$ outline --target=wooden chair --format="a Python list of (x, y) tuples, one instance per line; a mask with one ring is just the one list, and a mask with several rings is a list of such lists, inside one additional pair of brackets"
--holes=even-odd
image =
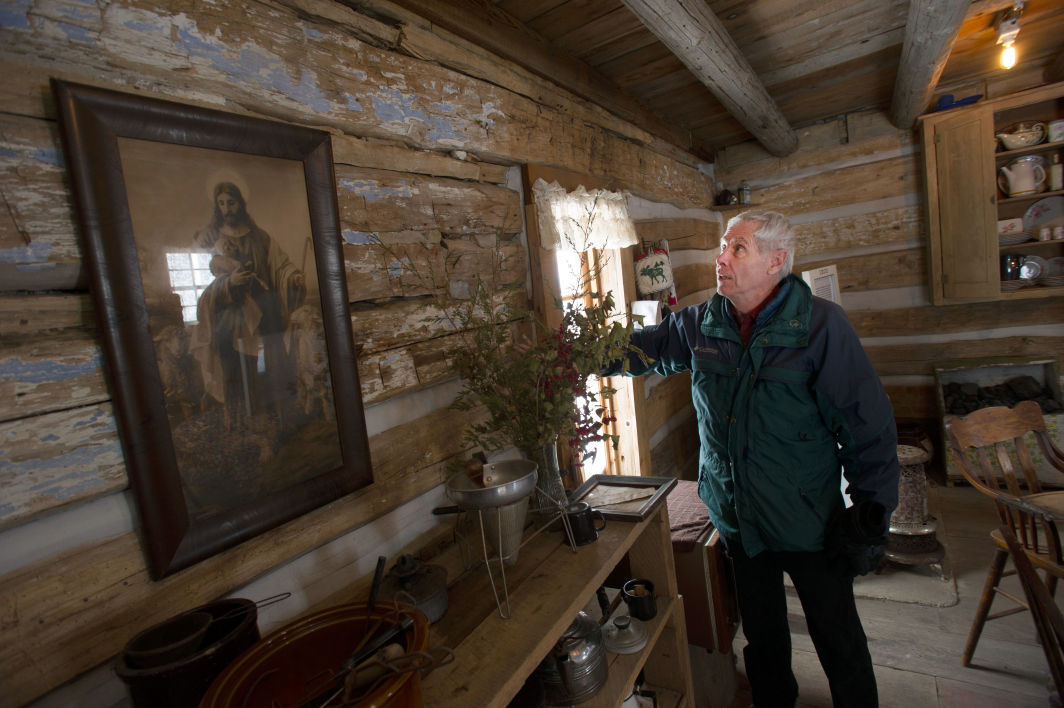
[[(1031, 455), (1023, 439), (1027, 433), (1032, 433), (1048, 463), (1064, 475), (1064, 456), (1048, 436), (1040, 407), (1035, 401), (1023, 401), (1012, 408), (994, 407), (977, 410), (963, 418), (954, 419), (947, 427), (954, 458), (968, 482), (991, 498), (1040, 498), (1045, 505), (1064, 510), (1064, 492), (1043, 492)], [(1010, 549), (998, 528), (990, 533), (996, 549), (964, 651), (962, 665), (969, 665), (985, 622), (1026, 610), (1026, 602), (999, 587), (1000, 578), (1015, 574), (1015, 570), (1005, 571)], [(1034, 566), (1047, 571), (1058, 561), (1048, 554), (1048, 548), (1034, 536), (1026, 550), (1026, 555)], [(990, 607), (997, 594), (1006, 596), (1017, 605), (990, 615)], [(1046, 582), (1050, 593), (1055, 594), (1057, 578), (1051, 574)], [(973, 465), (968, 455), (969, 450), (974, 450), (978, 465)], [(1006, 445), (1007, 441), (1012, 443), (1012, 451)]]
[(1055, 561), (1049, 565), (1042, 564), (1048, 578), (1054, 581), (1064, 577), (1064, 565), (1061, 561), (1060, 539), (1056, 523), (1057, 515), (1039, 507), (1037, 501), (1000, 494), (994, 501), (1001, 521), (1000, 532), (1008, 547), (1037, 630), (1039, 639), (1045, 653), (1058, 698), (1064, 701), (1064, 615), (1056, 603), (1048, 583), (1040, 578), (1030, 558), (1032, 553), (1038, 554), (1040, 550), (1032, 547), (1032, 541), (1039, 537), (1046, 540), (1046, 553)]

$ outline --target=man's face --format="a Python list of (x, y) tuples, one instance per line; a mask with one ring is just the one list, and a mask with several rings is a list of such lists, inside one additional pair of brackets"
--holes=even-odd
[(216, 206), (222, 216), (223, 222), (229, 226), (236, 226), (241, 224), (243, 220), (243, 209), (236, 197), (226, 192), (220, 192), (216, 199)]
[(717, 280), (717, 291), (729, 300), (741, 312), (745, 313), (757, 306), (779, 282), (779, 273), (784, 261), (785, 251), (778, 249), (764, 253), (759, 250), (754, 234), (762, 225), (759, 221), (739, 221), (722, 236), (720, 244), (720, 255), (716, 258)]

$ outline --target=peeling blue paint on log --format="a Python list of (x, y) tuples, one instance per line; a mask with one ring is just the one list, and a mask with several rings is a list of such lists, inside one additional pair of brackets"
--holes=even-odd
[(53, 508), (125, 489), (128, 484), (121, 444), (109, 403), (90, 406), (0, 424), (0, 499), (0, 527), (20, 522)]
[(433, 126), (433, 130), (425, 137), (429, 140), (440, 143), (448, 141), (457, 142), (461, 142), (465, 140), (464, 136), (456, 130), (452, 124), (443, 118), (433, 118), (427, 122)]
[(314, 73), (303, 69), (298, 84), (290, 77), (286, 63), (279, 58), (249, 47), (242, 48), (235, 59), (229, 56), (231, 49), (225, 45), (210, 41), (199, 34), (196, 28), (184, 27), (179, 29), (177, 46), (187, 52), (190, 56), (207, 60), (213, 68), (225, 74), (236, 81), (275, 91), (300, 103), (316, 113), (328, 113), (333, 107), (317, 85)]
[(398, 198), (412, 198), (415, 193), (405, 181), (400, 181), (398, 186), (392, 187), (384, 187), (378, 181), (360, 180), (349, 178), (340, 178), (337, 187), (356, 194), (369, 202), (385, 201)]
[[(376, 95), (370, 96), (376, 114), (379, 119), (386, 122), (406, 123), (412, 120), (422, 121), (432, 128), (426, 136), (427, 140), (438, 143), (450, 141), (464, 142), (468, 137), (458, 131), (455, 124), (468, 125), (469, 121), (462, 119), (454, 123), (443, 117), (431, 117), (422, 109), (415, 107), (414, 102), (419, 97), (415, 94), (407, 95), (394, 88), (386, 88)], [(458, 109), (451, 103), (435, 102), (430, 104), (435, 109), (453, 113)], [(487, 104), (485, 108), (488, 114), (494, 109)]]
[(17, 0), (13, 2), (6, 2), (0, 5), (0, 26), (7, 28), (20, 29), (27, 30), (31, 28), (28, 17), (28, 13), (32, 6), (31, 0)]
[(8, 249), (0, 249), (0, 262), (4, 262), (20, 264), (42, 263), (48, 260), (54, 248), (53, 244), (37, 241), (24, 246)]
[(20, 359), (13, 359), (6, 362), (0, 363), (0, 381), (14, 381), (25, 384), (49, 383), (59, 381), (64, 381), (78, 378), (82, 376), (95, 374), (102, 367), (102, 356), (98, 353), (89, 360), (77, 363), (65, 363), (53, 361), (24, 361)]
[(31, 158), (40, 162), (61, 167), (65, 166), (65, 162), (62, 153), (59, 149), (55, 148), (35, 147), (30, 153)]
[(377, 232), (365, 232), (346, 229), (341, 231), (345, 243), (355, 245), (369, 245), (377, 242)]
[(415, 108), (413, 103), (417, 95), (404, 95), (397, 89), (384, 88), (379, 95), (370, 96), (377, 117), (383, 121), (404, 123), (411, 119), (427, 121), (428, 117), (424, 110)]

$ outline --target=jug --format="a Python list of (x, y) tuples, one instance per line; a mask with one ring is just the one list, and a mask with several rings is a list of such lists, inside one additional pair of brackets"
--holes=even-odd
[(1041, 157), (1032, 155), (1019, 158), (1015, 160), (1007, 166), (1002, 166), (999, 170), (998, 183), (1003, 192), (1010, 196), (1017, 196), (1036, 193), (1044, 190), (1046, 174)]
[(569, 705), (587, 700), (601, 689), (606, 682), (608, 669), (603, 635), (598, 623), (586, 612), (580, 611), (573, 622), (532, 674), (542, 680), (549, 705)]

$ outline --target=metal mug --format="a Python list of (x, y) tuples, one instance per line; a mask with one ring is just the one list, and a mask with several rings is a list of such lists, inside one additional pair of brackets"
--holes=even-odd
[(1000, 257), (1001, 261), (1000, 274), (1001, 280), (1006, 281), (1016, 280), (1020, 278), (1020, 271), (1023, 259), (1022, 255), (1016, 254), (1007, 254)]
[(597, 540), (599, 531), (605, 527), (605, 519), (601, 511), (593, 508), (586, 502), (578, 501), (568, 505), (565, 512), (573, 535), (573, 542), (578, 546), (586, 545)]
[(653, 582), (647, 579), (633, 578), (624, 583), (622, 587), (622, 597), (628, 608), (630, 616), (645, 621), (652, 619), (656, 614), (656, 605)]

